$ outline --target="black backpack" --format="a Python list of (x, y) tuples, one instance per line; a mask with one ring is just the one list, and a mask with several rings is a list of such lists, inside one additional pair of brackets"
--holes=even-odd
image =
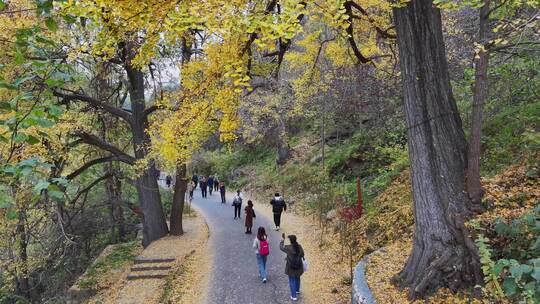
[(302, 257), (298, 254), (294, 254), (296, 255), (293, 255), (289, 262), (289, 267), (293, 270), (298, 270), (303, 269), (303, 264)]

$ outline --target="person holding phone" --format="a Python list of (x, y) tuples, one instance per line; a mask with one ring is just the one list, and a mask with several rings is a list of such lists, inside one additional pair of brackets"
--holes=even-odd
[(285, 235), (283, 232), (282, 236), (282, 240), (280, 242), (280, 250), (286, 253), (286, 261), (285, 274), (288, 276), (291, 295), (290, 297), (292, 301), (298, 300), (298, 296), (300, 292), (300, 278), (304, 271), (304, 266), (303, 262), (304, 256), (304, 252), (302, 247), (297, 241), (297, 237), (294, 235), (289, 235), (288, 238), (290, 242), (290, 245), (285, 245)]

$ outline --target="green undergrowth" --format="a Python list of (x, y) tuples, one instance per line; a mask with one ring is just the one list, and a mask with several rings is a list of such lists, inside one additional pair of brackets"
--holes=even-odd
[(114, 269), (119, 269), (128, 263), (133, 261), (141, 249), (141, 245), (139, 241), (132, 241), (115, 245), (114, 249), (104, 257), (99, 257), (87, 270), (84, 276), (77, 283), (77, 287), (85, 289), (95, 289), (100, 285), (99, 282), (106, 276), (108, 272)]

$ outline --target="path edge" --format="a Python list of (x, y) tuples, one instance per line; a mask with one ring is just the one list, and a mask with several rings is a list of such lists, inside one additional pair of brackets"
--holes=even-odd
[(382, 248), (370, 254), (365, 256), (364, 256), (356, 266), (354, 272), (352, 286), (352, 292), (351, 296), (352, 300), (352, 304), (376, 304), (375, 299), (368, 285), (365, 275), (366, 269), (366, 265), (368, 262), (371, 255), (380, 251), (382, 251)]

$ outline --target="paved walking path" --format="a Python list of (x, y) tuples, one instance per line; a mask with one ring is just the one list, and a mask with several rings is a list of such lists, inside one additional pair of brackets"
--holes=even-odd
[[(209, 227), (210, 235), (208, 250), (213, 256), (213, 262), (206, 300), (207, 304), (258, 304), (291, 303), (287, 277), (284, 273), (285, 263), (285, 254), (279, 250), (279, 242), (281, 238), (281, 231), (273, 231), (273, 220), (266, 217), (255, 209), (257, 217), (254, 221), (253, 234), (245, 234), (243, 210), (241, 220), (234, 220), (234, 209), (231, 205), (232, 195), (228, 193), (227, 204), (221, 204), (219, 193), (214, 192), (211, 197), (208, 193), (208, 198), (201, 198), (200, 187), (195, 190), (193, 203), (199, 210), (205, 218)], [(255, 254), (252, 245), (258, 226), (264, 226), (269, 237), (270, 253), (267, 263), (268, 282), (264, 285), (258, 277), (258, 271)], [(246, 205), (248, 198), (244, 195), (244, 201), (242, 205), (242, 210)], [(303, 303), (301, 295), (296, 303)]]

